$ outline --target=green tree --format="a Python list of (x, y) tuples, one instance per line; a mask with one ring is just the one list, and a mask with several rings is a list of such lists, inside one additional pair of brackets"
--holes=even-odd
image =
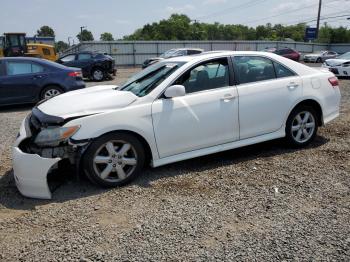
[(101, 34), (100, 39), (102, 41), (113, 41), (114, 39), (112, 34), (108, 32), (105, 32)]
[(61, 52), (69, 48), (69, 44), (64, 42), (65, 41), (59, 41), (55, 43), (55, 46), (56, 52)]
[(77, 35), (77, 39), (78, 38), (80, 42), (85, 41), (93, 41), (94, 39), (92, 32), (85, 29)]
[(37, 30), (37, 36), (46, 37), (55, 37), (55, 33), (53, 29), (49, 26), (45, 25), (41, 27), (39, 28), (41, 29)]

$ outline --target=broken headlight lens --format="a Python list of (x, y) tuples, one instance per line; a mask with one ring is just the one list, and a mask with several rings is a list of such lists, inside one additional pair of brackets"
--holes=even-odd
[(72, 126), (70, 127), (62, 127), (48, 128), (41, 131), (36, 137), (34, 142), (39, 146), (56, 146), (61, 142), (66, 140), (72, 136), (79, 130), (80, 126)]

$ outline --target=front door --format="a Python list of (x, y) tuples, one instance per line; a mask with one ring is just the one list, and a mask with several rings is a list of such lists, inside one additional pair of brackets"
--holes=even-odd
[(237, 91), (235, 86), (230, 85), (230, 74), (227, 58), (208, 61), (195, 66), (182, 75), (174, 84), (181, 84), (185, 86), (186, 91), (186, 95), (182, 97), (170, 98), (161, 98), (155, 101), (152, 106), (152, 114), (155, 136), (160, 157), (162, 158), (199, 149), (209, 147), (234, 141), (238, 139), (238, 102)]

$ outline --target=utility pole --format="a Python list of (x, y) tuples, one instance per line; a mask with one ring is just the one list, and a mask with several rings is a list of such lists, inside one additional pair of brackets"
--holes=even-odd
[(320, 21), (321, 8), (322, 4), (322, 0), (319, 0), (318, 14), (317, 19), (317, 25), (316, 34), (316, 38), (318, 38), (319, 31)]
[(80, 37), (81, 39), (80, 40), (81, 42), (84, 41), (83, 36), (83, 29), (87, 27), (85, 26), (81, 26), (80, 29), (81, 33)]

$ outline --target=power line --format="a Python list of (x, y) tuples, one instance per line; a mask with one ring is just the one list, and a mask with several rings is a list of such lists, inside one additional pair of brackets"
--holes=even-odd
[[(288, 22), (288, 24), (286, 25), (295, 24), (308, 23), (317, 21), (317, 19), (310, 19), (312, 20), (299, 21), (301, 20)], [(336, 18), (345, 17), (350, 17), (350, 14), (346, 14), (342, 15), (334, 16), (325, 17), (321, 17), (320, 20), (327, 20)]]
[(240, 9), (240, 10), (244, 8), (250, 7), (263, 2), (267, 0), (253, 0), (239, 5), (238, 5), (223, 9), (224, 10), (217, 11), (210, 14), (205, 15), (200, 17), (195, 18), (196, 20), (200, 20), (207, 19), (207, 18), (223, 14), (232, 10), (233, 9)]
[[(286, 15), (287, 14), (302, 10), (304, 10), (306, 8), (312, 7), (316, 5), (318, 5), (318, 3), (314, 4), (313, 4), (305, 6), (295, 9), (290, 10), (279, 14), (265, 17), (248, 21), (241, 23), (244, 24), (249, 24), (261, 21), (268, 19), (277, 17)], [(334, 3), (332, 2), (342, 1), (340, 0), (334, 0), (329, 2), (326, 4)]]

